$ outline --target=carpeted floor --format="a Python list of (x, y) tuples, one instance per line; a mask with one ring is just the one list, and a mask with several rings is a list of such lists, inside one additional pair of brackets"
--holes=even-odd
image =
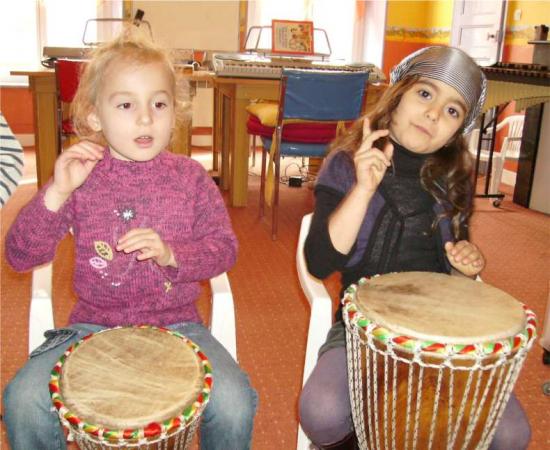
[[(257, 216), (259, 181), (255, 174), (249, 176), (249, 206), (245, 208), (230, 208), (230, 214), (240, 245), (238, 261), (229, 274), (236, 305), (239, 361), (249, 375), (259, 394), (260, 402), (253, 435), (253, 450), (290, 450), (296, 447), (297, 415), (297, 399), (300, 391), (309, 313), (307, 301), (301, 292), (294, 262), (300, 219), (313, 208), (313, 193), (305, 184), (301, 189), (282, 186), (278, 241), (271, 241), (269, 217), (260, 221)], [(471, 227), (474, 241), (480, 245), (488, 261), (483, 280), (505, 291), (534, 309), (541, 323), (549, 294), (550, 266), (550, 217), (515, 205), (508, 194), (501, 207), (496, 210), (488, 200), (476, 200), (476, 208)], [(30, 274), (16, 274), (6, 263), (2, 252), (5, 234), (18, 210), (29, 200), (36, 190), (34, 183), (20, 187), (2, 211), (1, 310), (1, 389), (27, 358), (27, 332), (30, 289)], [(543, 395), (541, 385), (550, 379), (550, 367), (541, 364), (541, 348), (536, 344), (530, 353), (516, 386), (516, 392), (527, 411), (533, 428), (533, 437), (529, 450), (550, 449), (550, 398)], [(60, 245), (54, 265), (54, 303), (56, 326), (66, 324), (73, 299), (70, 283), (72, 266), (72, 242), (68, 237)], [(337, 279), (333, 276), (327, 283), (336, 305)], [(201, 311), (207, 315), (206, 288), (201, 300)], [(8, 449), (4, 426), (2, 427), (2, 448)], [(27, 168), (28, 174), (33, 170), (31, 161)]]

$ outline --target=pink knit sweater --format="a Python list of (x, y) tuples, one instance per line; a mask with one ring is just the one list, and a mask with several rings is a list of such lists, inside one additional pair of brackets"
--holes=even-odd
[[(217, 188), (200, 164), (188, 158), (164, 152), (149, 162), (130, 162), (113, 159), (106, 150), (104, 159), (99, 162), (86, 181), (56, 213), (47, 210), (44, 204), (45, 187), (24, 207), (6, 236), (6, 258), (16, 271), (25, 271), (52, 260), (59, 242), (72, 227), (75, 239), (76, 260), (74, 278), (74, 289), (77, 295), (77, 302), (70, 317), (70, 323), (92, 323), (107, 326), (147, 324), (162, 326), (187, 321), (201, 322), (195, 305), (200, 289), (199, 281), (208, 279), (230, 269), (236, 260), (237, 244), (225, 206)], [(169, 244), (174, 253), (179, 268), (161, 267), (151, 260), (138, 261), (135, 253), (125, 254), (115, 250), (117, 240), (132, 228), (152, 228)]]

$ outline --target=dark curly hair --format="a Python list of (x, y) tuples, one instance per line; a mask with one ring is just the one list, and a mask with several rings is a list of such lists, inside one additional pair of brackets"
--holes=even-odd
[[(451, 220), (454, 237), (458, 239), (463, 238), (464, 228), (471, 213), (472, 203), (472, 162), (467, 147), (466, 141), (459, 130), (448, 144), (429, 156), (422, 167), (420, 175), (422, 184), (425, 190), (429, 192), (444, 209), (442, 216), (436, 218), (434, 228), (443, 217), (447, 217)], [(363, 139), (363, 121), (366, 116), (370, 121), (371, 129), (389, 129), (393, 112), (399, 104), (402, 97), (419, 80), (418, 74), (404, 78), (388, 88), (372, 110), (358, 120), (344, 133), (331, 142), (330, 151), (343, 150), (353, 154), (358, 150)], [(375, 142), (375, 146), (382, 149), (388, 140), (387, 136)]]

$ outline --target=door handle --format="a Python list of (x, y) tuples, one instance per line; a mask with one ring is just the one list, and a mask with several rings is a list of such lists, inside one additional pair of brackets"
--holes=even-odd
[(500, 31), (498, 30), (496, 31), (494, 31), (487, 33), (487, 40), (492, 40), (498, 42), (499, 42), (500, 35)]

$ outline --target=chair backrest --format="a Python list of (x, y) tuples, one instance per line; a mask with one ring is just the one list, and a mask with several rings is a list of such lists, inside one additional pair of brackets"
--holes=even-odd
[(510, 115), (503, 120), (498, 124), (497, 129), (500, 129), (506, 126), (508, 127), (506, 136), (503, 140), (501, 150), (501, 154), (502, 158), (518, 158), (521, 145), (521, 140), (523, 131), (524, 119), (524, 115)]
[[(502, 144), (501, 150), (501, 155), (504, 159), (508, 153), (508, 155), (516, 158), (518, 157), (521, 144), (521, 139), (523, 131), (524, 119), (524, 115), (516, 114), (507, 117), (497, 124), (496, 129), (497, 132), (507, 126), (507, 132)], [(469, 151), (475, 156), (477, 153), (477, 148), (480, 130), (477, 128), (471, 131), (469, 141)], [(492, 134), (492, 128), (490, 127), (485, 131), (485, 135), (490, 137)]]
[(306, 296), (311, 304), (311, 299), (316, 298), (328, 299), (331, 303), (330, 297), (322, 281), (309, 273), (306, 262), (304, 252), (304, 246), (310, 227), (313, 214), (309, 213), (302, 218), (296, 256), (296, 261), (298, 274), (301, 286)]
[(474, 128), (470, 133), (468, 143), (468, 148), (471, 154), (475, 156), (477, 152), (477, 148), (479, 137), (480, 129), (478, 128)]
[(66, 103), (72, 102), (76, 93), (79, 83), (80, 75), (83, 61), (70, 60), (60, 59), (55, 62), (55, 66), (56, 80), (59, 100)]
[(286, 119), (300, 119), (322, 121), (347, 121), (357, 119), (361, 113), (365, 91), (369, 76), (367, 72), (340, 72), (285, 69), (282, 74), (279, 121)]
[(497, 127), (499, 129), (507, 125), (508, 129), (507, 136), (510, 137), (520, 137), (522, 136), (524, 121), (524, 115), (510, 115), (501, 121)]

